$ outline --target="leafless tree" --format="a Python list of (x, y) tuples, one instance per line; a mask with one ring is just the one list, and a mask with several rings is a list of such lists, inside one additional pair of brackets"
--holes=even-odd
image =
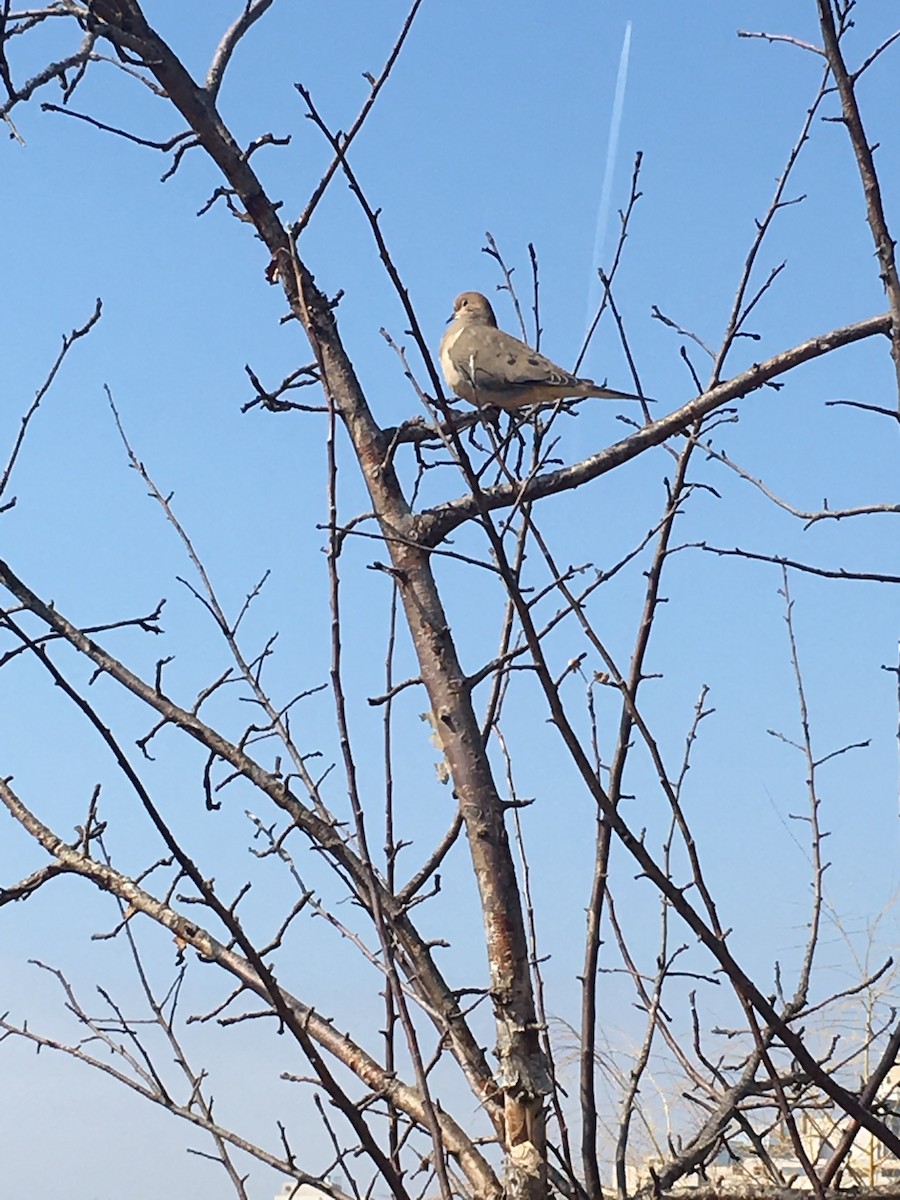
[[(146, 1017), (104, 990), (100, 1013), (85, 1003), (62, 967), (47, 964), (84, 1036), (61, 1040), (13, 1011), (0, 1022), (4, 1036), (63, 1051), (207, 1133), (237, 1195), (246, 1196), (246, 1156), (341, 1199), (388, 1191), (399, 1200), (421, 1195), (597, 1200), (607, 1162), (619, 1196), (633, 1190), (627, 1170), (635, 1142), (653, 1148), (653, 1192), (706, 1167), (724, 1147), (750, 1146), (775, 1184), (787, 1181), (766, 1140), (778, 1128), (817, 1196), (835, 1183), (860, 1129), (900, 1157), (900, 1138), (878, 1099), (900, 1043), (896, 1014), (870, 1006), (862, 1045), (818, 1034), (848, 997), (871, 996), (888, 964), (868, 965), (851, 985), (823, 996), (814, 981), (827, 905), (819, 775), (857, 743), (819, 750), (812, 730), (790, 586), (799, 573), (896, 586), (897, 576), (721, 546), (679, 533), (712, 461), (805, 525), (898, 512), (895, 501), (806, 512), (727, 455), (718, 436), (757, 389), (777, 387), (798, 366), (873, 339), (889, 349), (900, 385), (900, 290), (891, 231), (857, 85), (874, 69), (895, 70), (894, 35), (854, 65), (844, 61), (853, 0), (817, 0), (820, 44), (771, 33), (752, 33), (821, 59), (821, 80), (748, 252), (721, 343), (713, 349), (659, 310), (694, 384), (694, 399), (672, 411), (645, 403), (623, 438), (570, 462), (562, 454), (563, 405), (513, 419), (461, 411), (450, 403), (375, 207), (354, 171), (354, 143), (403, 49), (422, 2), (416, 1), (350, 129), (332, 130), (305, 86), (297, 91), (329, 148), (330, 165), (293, 220), (256, 172), (257, 155), (278, 153), (283, 140), (266, 131), (242, 146), (217, 106), (223, 78), (244, 37), (273, 1), (249, 0), (218, 46), (205, 78), (195, 78), (134, 0), (70, 0), (18, 9), (4, 0), (0, 14), (0, 114), (16, 138), (18, 109), (61, 88), (61, 103), (41, 106), (167, 155), (170, 178), (193, 155), (207, 155), (222, 179), (201, 211), (223, 204), (264, 245), (268, 276), (311, 356), (274, 387), (250, 367), (251, 408), (263, 407), (324, 440), (328, 496), (326, 573), (331, 664), (326, 681), (272, 682), (275, 636), (252, 648), (243, 631), (264, 579), (232, 614), (154, 469), (146, 466), (109, 396), (125, 455), (181, 541), (192, 571), (186, 585), (213, 624), (229, 657), (192, 695), (167, 681), (168, 655), (144, 674), (128, 666), (126, 646), (161, 634), (162, 609), (105, 623), (72, 619), (62, 599), (20, 577), (13, 562), (0, 561), (3, 678), (14, 688), (27, 661), (66, 699), (113, 758), (116, 790), (126, 789), (155, 832), (139, 870), (118, 866), (117, 827), (98, 781), (75, 833), (45, 823), (40, 796), (20, 795), (11, 776), (0, 780), (0, 797), (13, 820), (47, 854), (44, 866), (1, 884), (7, 920), (72, 876), (109, 898), (109, 937), (132, 962)], [(795, 670), (799, 733), (776, 731), (803, 757), (811, 895), (806, 946), (792, 986), (746, 970), (717, 903), (688, 796), (688, 772), (702, 745), (712, 697), (702, 689), (677, 753), (664, 746), (645, 698), (654, 668), (650, 642), (668, 595), (669, 566), (689, 554), (763, 560), (780, 568), (789, 651)], [(791, 197), (792, 172), (823, 115), (845, 126), (888, 310), (825, 331), (733, 371), (734, 353), (780, 274), (760, 275), (760, 249)], [(380, 423), (342, 339), (339, 300), (317, 287), (302, 241), (322, 197), (337, 178), (348, 183), (405, 313), (412, 350), (386, 332), (424, 414), (392, 428)], [(523, 704), (551, 729), (561, 755), (557, 773), (580, 838), (594, 838), (591, 892), (569, 918), (565, 937), (583, 936), (580, 1014), (557, 1039), (546, 979), (528, 816), (518, 768)], [(219, 1123), (204, 1068), (193, 1064), (189, 1027), (195, 1020), (227, 1027), (265, 1021), (291, 1040), (306, 1067), (287, 1076), (313, 1095), (330, 1161), (312, 1163), (295, 1149), (287, 1121), (267, 1146)], [(585, 507), (597, 482), (661, 446), (669, 464), (658, 518), (614, 563), (570, 565), (542, 522), (542, 502), (570, 493)], [(371, 589), (375, 579), (391, 595), (382, 693), (367, 700), (383, 744), (380, 785), (357, 740), (360, 717), (348, 662), (348, 591)], [(369, 1024), (344, 1032), (322, 1009), (300, 932), (313, 917), (358, 957), (369, 994)], [(171, 137), (154, 141), (120, 126), (97, 98), (77, 111), (82, 83), (102, 61), (153, 92), (178, 124)], [(184, 791), (203, 795), (208, 833), (192, 838), (145, 769), (181, 738), (199, 747), (203, 763)], [(462, 576), (501, 597), (496, 650), (471, 667), (484, 642), (448, 616), (447, 590)], [(464, 860), (477, 890), (484, 958), (444, 953), (455, 906), (443, 878)], [(56, 376), (101, 315), (71, 333), (17, 429), (0, 482), (5, 512), (32, 423)], [(611, 645), (597, 616), (597, 599), (624, 577), (640, 585), (631, 646)], [(634, 878), (658, 899), (659, 940), (648, 968), (619, 902)], [(659, 1061), (678, 1073), (689, 1117), (663, 1131), (641, 1094)], [(615, 291), (641, 181), (639, 155), (597, 318), (612, 322), (633, 362)], [(611, 994), (636, 1003), (646, 1022), (632, 1056), (607, 1055), (602, 1037)], [(217, 835), (221, 808), (246, 807), (255, 860), (242, 884), (229, 883), (237, 850)], [(26, 79), (15, 75), (16, 50), (53, 26), (63, 28), (72, 46)], [(127, 693), (146, 715), (137, 751), (96, 698), (99, 681)], [(800, 1114), (826, 1108), (841, 1122), (841, 1144), (817, 1154), (799, 1131)], [(203, 970), (219, 979), (217, 997), (201, 1015), (182, 1017), (185, 980)], [(409, 795), (439, 788), (444, 830), (427, 845)], [(337, 755), (331, 763), (310, 740), (308, 713), (329, 701)], [(443, 787), (397, 766), (430, 733)], [(347, 513), (339, 486), (349, 451), (368, 495), (367, 512)], [(486, 246), (526, 330), (528, 305), (497, 242)], [(148, 922), (175, 939), (166, 976), (145, 947)], [(726, 988), (733, 1025), (709, 1028), (705, 997)], [(897, 424), (898, 408), (856, 403), (857, 418)], [(533, 336), (540, 337), (538, 256), (530, 249)], [(254, 899), (277, 876), (278, 912)], [(858, 1089), (847, 1080), (864, 1052), (867, 1069)], [(631, 816), (636, 788), (652, 823)], [(676, 1006), (691, 1034), (677, 1033)], [(692, 358), (710, 358), (704, 378)]]

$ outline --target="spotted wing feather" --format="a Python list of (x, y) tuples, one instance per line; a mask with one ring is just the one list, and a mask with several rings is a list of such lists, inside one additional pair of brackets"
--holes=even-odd
[(486, 351), (484, 339), (474, 330), (464, 330), (454, 344), (454, 355), (457, 364), (465, 373), (471, 385), (486, 397), (494, 394), (511, 396), (529, 391), (537, 386), (568, 388), (592, 384), (565, 372), (550, 360), (511, 336), (497, 330), (491, 330), (490, 349)]

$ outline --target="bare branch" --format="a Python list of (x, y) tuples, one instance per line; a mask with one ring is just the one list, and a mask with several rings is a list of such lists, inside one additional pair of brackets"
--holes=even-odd
[(37, 391), (31, 405), (21, 420), (20, 427), (5, 467), (0, 475), (0, 498), (2, 498), (9, 484), (11, 475), (22, 448), (29, 425), (41, 403), (48, 392), (74, 343), (81, 338), (87, 336), (100, 319), (102, 308), (102, 301), (98, 298), (96, 302), (94, 312), (85, 324), (64, 337), (60, 351), (45, 379)]
[(887, 296), (892, 319), (892, 350), (898, 389), (898, 406), (900, 406), (900, 282), (895, 255), (895, 242), (889, 233), (873, 151), (865, 132), (855, 92), (855, 82), (846, 68), (832, 9), (832, 0), (816, 0), (826, 57), (840, 95), (844, 122), (854, 151), (865, 197), (867, 221), (870, 227), (880, 270), (880, 276)]
[(378, 78), (367, 77), (370, 84), (371, 90), (357, 117), (347, 133), (341, 136), (332, 160), (301, 215), (292, 227), (291, 234), (295, 242), (307, 225), (334, 175), (343, 164), (345, 154), (362, 127), (380, 92), (387, 80), (405, 42), (423, 0), (414, 0), (395, 43)]
[(260, 19), (271, 6), (274, 0), (245, 0), (244, 9), (242, 13), (226, 32), (217, 48), (206, 77), (205, 87), (214, 103), (217, 98), (225, 71), (239, 41), (255, 22)]
[[(881, 334), (890, 334), (891, 315), (883, 314), (810, 339), (753, 366), (728, 381), (721, 383), (664, 417), (657, 419), (626, 438), (580, 462), (536, 477), (524, 488), (507, 483), (483, 491), (479, 500), (488, 512), (505, 507), (518, 500), (531, 501), (570, 490), (599, 477), (681, 432), (687, 427), (734, 400), (744, 396), (802, 364), (847, 345)], [(425, 545), (436, 545), (461, 524), (477, 515), (480, 508), (471, 494), (423, 512), (417, 520)]]

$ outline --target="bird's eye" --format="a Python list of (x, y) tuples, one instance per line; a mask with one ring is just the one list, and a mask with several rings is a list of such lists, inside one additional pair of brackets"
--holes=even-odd
[(467, 299), (463, 299), (461, 303), (461, 307), (465, 307), (469, 304)]

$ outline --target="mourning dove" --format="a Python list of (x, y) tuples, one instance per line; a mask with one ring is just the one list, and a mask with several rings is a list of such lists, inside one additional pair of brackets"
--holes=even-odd
[(525, 407), (568, 398), (594, 397), (635, 400), (641, 397), (600, 386), (589, 380), (572, 375), (518, 339), (498, 328), (495, 315), (488, 299), (477, 291), (461, 293), (454, 302), (453, 317), (440, 342), (440, 364), (448, 387), (458, 396), (479, 406), (496, 406), (509, 412)]

